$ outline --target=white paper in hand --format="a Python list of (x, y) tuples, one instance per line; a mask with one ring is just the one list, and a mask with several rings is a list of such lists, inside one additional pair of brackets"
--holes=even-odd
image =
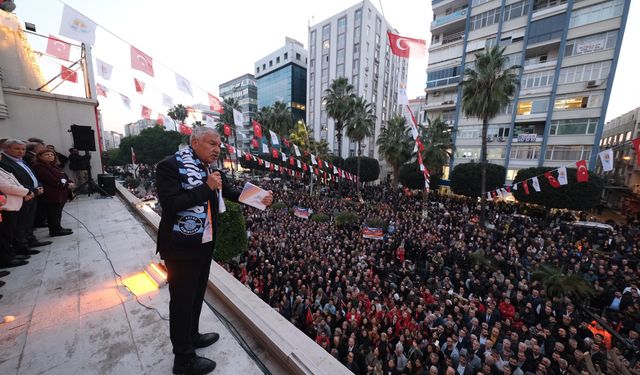
[(267, 195), (268, 197), (269, 192), (247, 181), (239, 198), (240, 202), (253, 207), (257, 208), (261, 210), (265, 210), (266, 206), (261, 202)]
[(221, 189), (218, 189), (219, 210), (219, 213), (224, 213), (226, 210), (226, 208), (224, 200), (222, 194)]

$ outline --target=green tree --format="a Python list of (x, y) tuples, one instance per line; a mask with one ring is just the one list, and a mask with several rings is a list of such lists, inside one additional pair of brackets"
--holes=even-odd
[(455, 147), (452, 138), (452, 132), (450, 127), (438, 117), (432, 121), (428, 120), (429, 126), (422, 131), (421, 138), (422, 143), (425, 147), (422, 153), (423, 162), (430, 173), (432, 182), (440, 179), (443, 174), (444, 166), (448, 164)]
[(579, 275), (574, 273), (568, 274), (561, 270), (550, 265), (542, 264), (532, 272), (532, 280), (541, 282), (549, 298), (563, 298), (568, 297), (575, 301), (593, 296), (594, 292), (593, 288)]
[(109, 166), (120, 166), (125, 164), (127, 163), (123, 161), (121, 157), (121, 153), (119, 148), (115, 148), (106, 151), (108, 163)]
[(308, 150), (316, 156), (324, 160), (325, 159), (329, 156), (329, 146), (327, 142), (328, 141), (322, 140), (318, 141), (311, 139), (309, 145)]
[(285, 136), (289, 134), (293, 127), (292, 115), (289, 107), (285, 103), (280, 101), (276, 101), (272, 106), (271, 114), (271, 120), (267, 127), (276, 133), (280, 136)]
[[(370, 104), (362, 97), (358, 97), (354, 100), (352, 110), (350, 115), (345, 122), (346, 130), (346, 134), (351, 140), (355, 141), (358, 147), (357, 150), (358, 155), (357, 160), (357, 170), (356, 174), (360, 179), (360, 158), (362, 154), (362, 143), (365, 138), (371, 136), (375, 123), (375, 114)], [(356, 183), (357, 190), (359, 190), (360, 183)]]
[(450, 174), (451, 189), (454, 193), (471, 197), (477, 197), (482, 194), (486, 195), (487, 190), (492, 190), (504, 186), (506, 169), (502, 165), (487, 163), (485, 171), (485, 179), (486, 189), (481, 188), (482, 173), (477, 163), (472, 162), (457, 165)]
[(340, 211), (335, 217), (335, 222), (337, 226), (351, 226), (356, 225), (359, 220), (359, 219), (358, 215), (354, 212), (350, 211)]
[(355, 99), (354, 88), (350, 83), (349, 85), (347, 78), (341, 77), (332, 81), (328, 89), (324, 93), (324, 102), (327, 113), (334, 121), (334, 128), (338, 145), (337, 146), (337, 154), (342, 156), (342, 134), (344, 125), (352, 111), (354, 99)]
[[(424, 189), (425, 186), (424, 181), (424, 176), (419, 167), (417, 161), (413, 161), (402, 165), (399, 171), (399, 179), (403, 186), (407, 187), (411, 189)], [(440, 184), (440, 176), (434, 173), (430, 177), (430, 185), (431, 189), (433, 189)]]
[(266, 127), (271, 123), (273, 115), (273, 108), (270, 106), (265, 106), (260, 109), (256, 114), (255, 119), (258, 122), (262, 125)]
[(363, 183), (368, 182), (374, 181), (378, 179), (380, 172), (380, 166), (378, 160), (374, 158), (366, 157), (350, 157), (345, 159), (343, 167), (344, 170), (355, 175), (358, 169), (358, 165), (360, 165), (360, 171), (361, 175), (360, 178)]
[(309, 141), (310, 141), (308, 132), (306, 126), (302, 120), (297, 122), (289, 134), (289, 140), (303, 150), (308, 148)]
[(159, 127), (153, 127), (142, 130), (140, 134), (136, 136), (123, 138), (120, 143), (119, 152), (121, 161), (131, 164), (131, 147), (135, 150), (137, 161), (143, 163), (153, 165), (157, 163), (165, 157), (176, 152), (184, 137), (179, 133), (175, 131), (166, 131)]
[(239, 204), (225, 200), (226, 211), (219, 216), (219, 228), (217, 232), (216, 245), (214, 256), (215, 261), (227, 261), (238, 255), (244, 253), (248, 247), (248, 243), (245, 220), (243, 215), (242, 208)]
[(519, 83), (516, 71), (521, 67), (515, 65), (507, 68), (508, 57), (504, 55), (505, 47), (495, 46), (480, 53), (476, 54), (475, 68), (466, 68), (464, 72), (465, 79), (459, 84), (462, 88), (462, 109), (467, 117), (474, 117), (482, 120), (481, 155), (480, 159), (481, 167), (481, 207), (480, 224), (484, 227), (486, 212), (487, 170), (487, 137), (489, 122), (494, 117), (505, 107), (509, 105)]
[(189, 113), (188, 114), (189, 111), (187, 107), (181, 104), (177, 104), (172, 108), (168, 111), (167, 115), (172, 119), (179, 122), (180, 124), (184, 123), (185, 119), (188, 117)]
[(405, 118), (400, 116), (395, 116), (389, 119), (387, 126), (381, 133), (376, 143), (380, 154), (393, 168), (393, 188), (397, 189), (399, 178), (399, 172), (400, 166), (410, 160), (415, 142), (411, 139), (409, 126), (407, 128)]
[[(548, 209), (553, 208), (559, 208), (577, 210), (583, 210), (592, 208), (598, 205), (604, 184), (604, 182), (600, 176), (594, 174), (590, 174), (588, 182), (584, 183), (578, 183), (576, 177), (576, 168), (567, 168), (567, 178), (568, 184), (556, 188), (552, 187), (547, 178), (543, 176), (544, 173), (557, 169), (548, 167), (533, 167), (519, 170), (513, 182), (515, 184), (536, 176), (538, 175), (541, 191), (536, 193), (529, 181), (529, 188), (530, 194), (526, 195), (521, 183), (518, 186), (518, 190), (513, 191), (514, 197), (521, 202), (537, 204), (544, 206)], [(556, 177), (556, 173), (551, 174)]]

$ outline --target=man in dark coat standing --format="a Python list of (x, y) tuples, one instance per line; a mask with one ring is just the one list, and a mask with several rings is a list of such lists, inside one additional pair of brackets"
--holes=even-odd
[[(228, 183), (223, 173), (212, 169), (213, 165), (220, 155), (221, 136), (212, 128), (199, 127), (192, 132), (190, 147), (182, 149), (161, 161), (156, 167), (156, 185), (162, 214), (158, 232), (157, 249), (167, 266), (170, 297), (170, 335), (175, 356), (173, 374), (205, 374), (215, 370), (215, 362), (203, 357), (196, 356), (195, 349), (208, 346), (217, 341), (220, 336), (216, 333), (199, 334), (199, 319), (208, 278), (215, 242), (222, 197), (237, 202), (241, 192)], [(273, 203), (270, 195), (262, 201), (266, 205)]]

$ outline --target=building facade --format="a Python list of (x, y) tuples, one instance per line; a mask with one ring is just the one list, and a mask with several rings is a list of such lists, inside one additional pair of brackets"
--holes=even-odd
[(463, 79), (464, 68), (474, 68), (475, 54), (495, 45), (504, 46), (509, 65), (521, 65), (518, 73), (521, 84), (512, 102), (490, 122), (487, 157), (489, 162), (506, 166), (508, 180), (512, 180), (519, 169), (537, 166), (564, 166), (583, 159), (588, 161), (589, 169), (594, 170), (608, 103), (629, 8), (629, 0), (432, 0), (434, 19), (431, 25), (432, 38), (429, 53), (426, 89), (429, 118), (439, 116), (454, 127), (455, 152), (450, 167), (480, 158), (481, 135), (481, 120), (465, 117), (461, 108), (461, 94), (457, 84)]
[(287, 37), (285, 41), (285, 46), (262, 58), (255, 63), (255, 75), (258, 89), (258, 109), (271, 106), (278, 101), (283, 102), (291, 109), (293, 122), (306, 119), (306, 96), (308, 53), (302, 43)]
[(157, 121), (152, 119), (141, 119), (137, 121), (124, 125), (125, 131), (125, 137), (134, 136), (139, 135), (141, 131), (147, 128), (152, 127), (156, 125)]
[[(608, 206), (619, 210), (624, 214), (636, 214), (640, 212), (640, 171), (635, 150), (631, 140), (638, 138), (640, 134), (640, 107), (606, 123), (600, 142), (601, 149), (614, 148), (614, 170), (603, 174), (606, 183), (603, 195), (603, 199)], [(598, 172), (603, 171), (598, 164)]]
[[(222, 100), (232, 98), (236, 100), (240, 106), (243, 117), (243, 124), (242, 128), (237, 128), (236, 132), (238, 136), (237, 142), (237, 146), (243, 149), (249, 149), (252, 134), (251, 125), (251, 121), (255, 116), (258, 109), (257, 104), (257, 83), (254, 75), (250, 74), (245, 74), (241, 76), (219, 85), (219, 94)], [(235, 143), (232, 136), (229, 141), (231, 144)]]
[(120, 133), (114, 131), (110, 131), (104, 130), (102, 132), (103, 150), (108, 150), (112, 149), (119, 148), (120, 142), (123, 137), (124, 136)]
[[(384, 18), (370, 1), (364, 0), (356, 5), (310, 27), (309, 32), (309, 52), (307, 106), (307, 124), (310, 132), (316, 140), (327, 140), (330, 149), (337, 153), (337, 140), (335, 136), (334, 121), (328, 115), (323, 105), (323, 94), (335, 78), (344, 77), (354, 86), (356, 95), (364, 97), (374, 110), (376, 117), (376, 124), (371, 136), (364, 140), (363, 155), (378, 158), (378, 151), (375, 141), (390, 117), (400, 113), (397, 103), (399, 83), (406, 84), (407, 72), (407, 61), (392, 54), (388, 42), (387, 31), (398, 33)], [(343, 132), (342, 147), (342, 157), (355, 156), (357, 149), (355, 143), (350, 141)]]
[(420, 96), (409, 100), (409, 107), (415, 119), (419, 126), (428, 126), (428, 121), (427, 110), (425, 98), (424, 96)]

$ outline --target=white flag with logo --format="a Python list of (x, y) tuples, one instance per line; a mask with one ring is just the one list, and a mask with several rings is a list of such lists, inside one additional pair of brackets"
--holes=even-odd
[(172, 97), (168, 96), (167, 94), (163, 93), (162, 96), (162, 100), (163, 106), (170, 108), (171, 108), (175, 105)]
[(176, 79), (176, 83), (179, 90), (187, 94), (192, 97), (193, 97), (193, 93), (191, 85), (189, 81), (176, 73), (175, 77)]
[(279, 144), (279, 142), (278, 137), (276, 133), (270, 130), (269, 132), (271, 137), (272, 146), (278, 146)]
[(606, 149), (608, 150), (601, 151), (598, 155), (600, 158), (602, 165), (603, 171), (606, 172), (612, 171), (614, 166), (613, 165), (613, 149)]
[(101, 60), (96, 58), (96, 69), (99, 76), (106, 80), (110, 80), (112, 74), (113, 68), (114, 67), (106, 63)]
[(407, 86), (406, 82), (399, 81), (398, 88), (398, 105), (408, 105), (409, 101), (407, 91)]
[(315, 157), (312, 153), (311, 156), (311, 161), (313, 165), (317, 165), (317, 162)]
[(294, 150), (297, 157), (300, 157), (301, 156), (298, 146), (294, 144)]
[(287, 155), (283, 152), (281, 152), (281, 158), (283, 162), (286, 162), (287, 160)]
[(236, 127), (240, 128), (244, 125), (243, 124), (244, 121), (242, 112), (234, 108), (233, 111), (233, 115), (234, 123)]
[(537, 177), (533, 177), (532, 179), (531, 177), (532, 182), (532, 186), (533, 186), (536, 192), (541, 192), (540, 185), (539, 181)]
[(297, 167), (300, 168), (301, 168), (301, 164), (300, 160), (297, 160), (296, 158), (297, 163)]
[(333, 173), (335, 174), (338, 174), (338, 170), (334, 165), (333, 169)]
[(130, 98), (122, 94), (120, 94), (123, 105), (130, 109), (131, 109), (131, 102)]
[(558, 175), (557, 179), (561, 186), (562, 185), (567, 185), (568, 183), (567, 174), (567, 170), (565, 166), (558, 168)]
[(268, 146), (266, 142), (262, 143), (262, 151), (263, 153), (268, 154), (269, 152)]
[(95, 44), (95, 36), (97, 24), (87, 17), (78, 12), (74, 9), (66, 5), (65, 4), (63, 11), (59, 34), (91, 46)]

